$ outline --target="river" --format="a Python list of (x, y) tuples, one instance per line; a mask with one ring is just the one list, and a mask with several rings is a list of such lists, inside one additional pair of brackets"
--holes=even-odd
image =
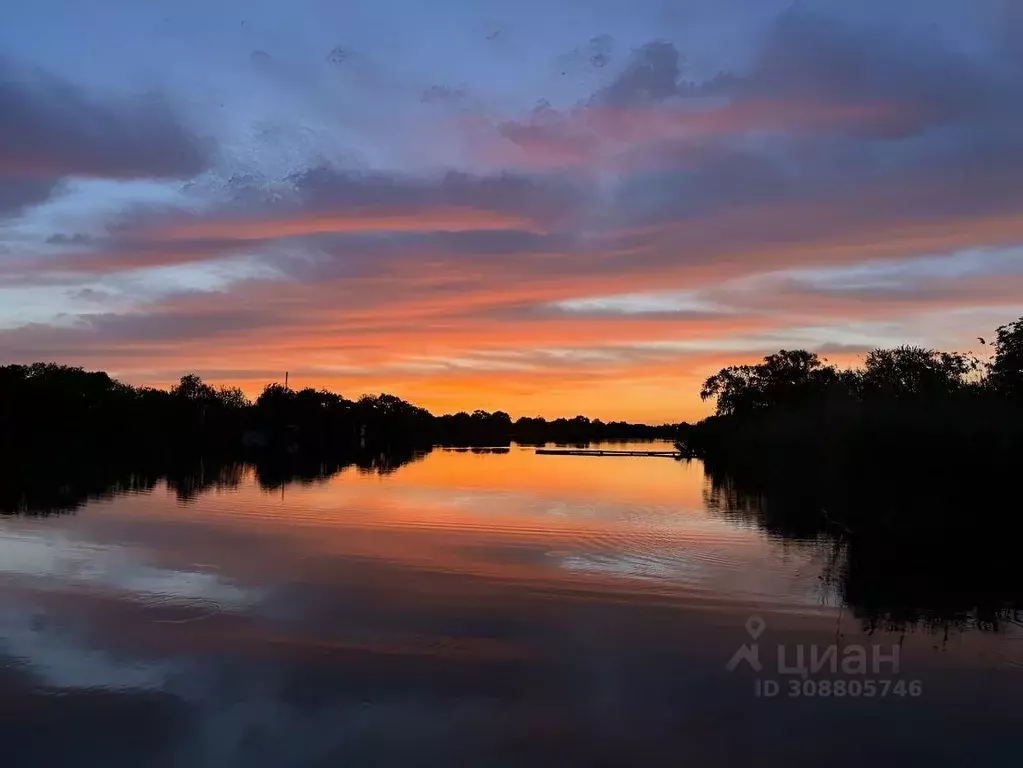
[(659, 457), (541, 456), (515, 445), (494, 451), (439, 449), (423, 455), (279, 475), (246, 463), (201, 464), (188, 473), (62, 481), (44, 493), (7, 492), (11, 513), (0, 518), (0, 739), (9, 766), (419, 766), (587, 766), (1000, 764), (1018, 760), (1023, 719), (1023, 630), (1011, 617), (999, 623), (879, 620), (851, 599), (839, 542), (825, 535), (787, 536), (758, 525), (754, 499), (735, 504), (715, 493), (700, 464)]

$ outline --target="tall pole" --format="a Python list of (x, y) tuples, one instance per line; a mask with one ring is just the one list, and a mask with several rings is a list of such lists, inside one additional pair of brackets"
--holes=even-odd
[(285, 384), (285, 388), (287, 391), (288, 387), (288, 373), (286, 370)]

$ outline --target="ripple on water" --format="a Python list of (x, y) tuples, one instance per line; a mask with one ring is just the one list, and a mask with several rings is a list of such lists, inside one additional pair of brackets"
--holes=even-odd
[(223, 606), (216, 601), (208, 598), (168, 594), (143, 594), (135, 597), (132, 602), (151, 615), (151, 620), (156, 623), (181, 624), (204, 620), (223, 612)]
[[(812, 598), (816, 602), (817, 583), (807, 575), (817, 573), (817, 568), (812, 566), (818, 555), (811, 546), (800, 547), (792, 544), (788, 558), (779, 558), (775, 546), (760, 536), (751, 536), (746, 532), (701, 532), (694, 534), (677, 531), (622, 529), (579, 530), (576, 535), (561, 537), (556, 546), (547, 550), (547, 556), (561, 568), (578, 573), (654, 581), (666, 586), (699, 591), (708, 590), (727, 593), (737, 598), (776, 599), (787, 603), (795, 596), (800, 603)], [(792, 567), (800, 560), (805, 560), (807, 567)]]

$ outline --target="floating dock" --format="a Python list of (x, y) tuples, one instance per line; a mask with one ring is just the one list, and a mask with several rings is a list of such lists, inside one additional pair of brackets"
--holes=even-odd
[(684, 458), (682, 453), (675, 451), (641, 451), (619, 450), (594, 450), (572, 449), (549, 449), (539, 448), (535, 450), (535, 455), (565, 455), (588, 456), (651, 456), (675, 458)]

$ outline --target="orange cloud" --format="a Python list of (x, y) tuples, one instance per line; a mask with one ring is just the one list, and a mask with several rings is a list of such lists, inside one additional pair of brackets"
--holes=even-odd
[[(917, 191), (911, 186), (880, 193), (858, 207), (840, 201), (752, 205), (693, 220), (646, 227), (615, 237), (592, 237), (592, 250), (544, 253), (508, 253), (494, 259), (418, 245), (367, 263), (363, 273), (298, 281), (248, 281), (221, 292), (179, 296), (139, 306), (137, 315), (89, 317), (83, 332), (50, 329), (46, 337), (23, 334), (25, 350), (60, 350), (61, 361), (106, 367), (129, 381), (167, 384), (183, 371), (233, 371), (218, 381), (243, 384), (254, 395), (271, 378), (299, 372), (297, 385), (328, 386), (353, 396), (366, 391), (389, 391), (441, 412), (478, 407), (552, 416), (582, 412), (593, 417), (671, 421), (702, 416), (709, 408), (696, 397), (701, 379), (723, 365), (759, 357), (760, 353), (715, 353), (651, 347), (650, 342), (684, 342), (696, 351), (805, 324), (816, 328), (882, 318), (893, 321), (955, 306), (1018, 305), (1018, 279), (1004, 276), (969, 278), (927, 287), (918, 295), (882, 291), (868, 298), (854, 293), (808, 291), (768, 280), (762, 294), (721, 291), (721, 282), (800, 267), (830, 267), (1023, 242), (1023, 216), (1010, 210), (996, 215), (935, 218), (886, 215), (888, 198)], [(709, 298), (735, 304), (732, 312), (625, 315), (559, 312), (551, 305), (569, 299), (663, 290), (705, 291)]]
[(406, 233), (411, 232), (454, 232), (520, 230), (539, 233), (537, 225), (524, 216), (503, 212), (453, 206), (434, 206), (426, 208), (406, 209), (359, 207), (327, 213), (245, 219), (182, 222), (170, 227), (146, 231), (145, 236), (160, 241), (169, 241), (207, 238), (245, 241), (274, 239), (309, 235), (384, 232)]

